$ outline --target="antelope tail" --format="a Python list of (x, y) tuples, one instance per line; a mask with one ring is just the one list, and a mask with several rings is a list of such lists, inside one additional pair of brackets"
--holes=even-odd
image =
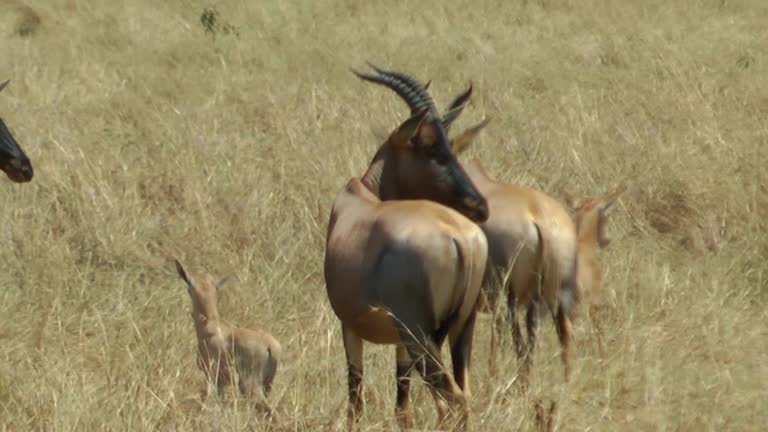
[(454, 309), (442, 323), (436, 332), (436, 342), (440, 345), (444, 340), (453, 325), (459, 317), (466, 295), (468, 286), (472, 279), (473, 268), (471, 260), (474, 251), (470, 250), (469, 260), (464, 255), (460, 245), (453, 239), (453, 244), (457, 254), (458, 268), (464, 270), (469, 263), (468, 271), (461, 270), (461, 274), (459, 275), (455, 289), (460, 290), (461, 293), (458, 301)]
[(278, 364), (277, 359), (273, 353), (271, 348), (268, 347), (267, 350), (268, 356), (267, 363), (267, 368), (264, 375), (263, 380), (264, 392), (265, 396), (268, 395), (271, 389), (273, 380), (274, 380), (277, 370)]

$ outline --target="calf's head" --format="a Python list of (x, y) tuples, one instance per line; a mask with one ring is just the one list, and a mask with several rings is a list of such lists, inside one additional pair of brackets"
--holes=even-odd
[(178, 274), (187, 286), (188, 293), (191, 299), (193, 308), (193, 318), (211, 319), (218, 318), (218, 291), (221, 285), (226, 281), (226, 277), (218, 280), (208, 273), (194, 273), (188, 275), (178, 260), (175, 260), (176, 269)]
[(606, 247), (611, 242), (606, 233), (606, 227), (608, 220), (609, 212), (612, 206), (626, 188), (621, 186), (599, 198), (586, 198), (582, 199), (576, 198), (567, 192), (561, 191), (563, 197), (568, 205), (574, 213), (574, 219), (578, 232), (579, 240), (593, 241), (602, 248)]

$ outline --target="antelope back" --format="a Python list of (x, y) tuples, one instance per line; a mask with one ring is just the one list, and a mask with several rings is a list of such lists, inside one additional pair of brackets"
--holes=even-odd
[[(18, 183), (29, 182), (33, 176), (33, 171), (31, 163), (27, 156), (18, 144), (1, 117), (0, 120), (0, 168), (7, 176), (11, 180)], [(0, 92), (7, 86), (9, 81), (0, 83)]]
[(376, 73), (371, 75), (354, 72), (362, 79), (383, 85), (395, 91), (411, 107), (411, 117), (400, 125), (380, 148), (371, 164), (372, 167), (381, 164), (378, 181), (380, 199), (425, 199), (435, 201), (454, 209), (476, 222), (484, 222), (488, 216), (487, 202), (470, 179), (452, 150), (447, 134), (449, 124), (459, 113), (468, 99), (471, 89), (455, 100), (445, 118), (440, 118), (430, 96), (423, 85), (411, 77), (401, 73), (382, 70), (373, 66)]

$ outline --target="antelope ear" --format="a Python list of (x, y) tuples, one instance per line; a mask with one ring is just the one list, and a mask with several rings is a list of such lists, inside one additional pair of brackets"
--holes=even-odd
[(580, 200), (576, 198), (571, 194), (563, 188), (561, 188), (560, 193), (566, 204), (573, 210), (579, 208), (581, 204), (581, 200)]
[(461, 132), (451, 140), (451, 148), (454, 154), (460, 154), (469, 147), (482, 129), (490, 122), (491, 118), (486, 118), (477, 124), (468, 128)]
[(0, 91), (1, 91), (9, 84), (10, 80), (6, 80), (6, 81), (0, 83)]
[(465, 105), (460, 105), (452, 108), (448, 111), (441, 117), (441, 121), (447, 132), (449, 130), (452, 123), (461, 113), (465, 107)]
[(429, 111), (428, 109), (424, 109), (411, 117), (401, 124), (390, 136), (390, 142), (397, 148), (409, 148), (411, 145), (411, 139), (422, 129), (422, 125)]
[(224, 284), (230, 280), (231, 276), (232, 275), (228, 275), (221, 278), (215, 283), (215, 287), (218, 289), (220, 289)]
[(472, 94), (473, 86), (470, 81), (468, 89), (456, 97), (451, 103), (448, 108), (448, 111), (442, 116), (441, 121), (446, 131), (450, 129), (451, 124), (462, 112)]
[(604, 195), (600, 200), (600, 208), (604, 214), (607, 214), (609, 210), (614, 203), (619, 197), (626, 189), (626, 186), (622, 184), (615, 189), (609, 193)]
[(176, 259), (174, 259), (176, 267), (177, 272), (181, 278), (188, 286), (190, 289), (193, 286), (186, 273), (179, 261)]

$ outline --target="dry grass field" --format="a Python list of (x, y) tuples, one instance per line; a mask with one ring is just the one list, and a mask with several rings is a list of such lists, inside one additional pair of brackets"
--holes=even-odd
[[(598, 194), (624, 181), (629, 187), (613, 211), (608, 231), (614, 242), (604, 251), (607, 355), (601, 359), (588, 319), (576, 322), (577, 354), (572, 380), (565, 385), (552, 320), (543, 321), (532, 386), (526, 394), (516, 385), (517, 360), (509, 346), (500, 357), (500, 374), (489, 374), (489, 316), (481, 315), (477, 326), (472, 371), (471, 428), (475, 431), (533, 431), (535, 399), (557, 400), (556, 431), (759, 431), (768, 425), (768, 236), (768, 3), (762, 0), (592, 0), (318, 1), (310, 2), (223, 0), (0, 0), (0, 78), (12, 83), (0, 96), (0, 113), (34, 163), (35, 179), (22, 186), (0, 178), (0, 430), (90, 431), (95, 430), (337, 430), (345, 426), (347, 375), (338, 322), (329, 306), (321, 270), (330, 203), (345, 181), (362, 173), (384, 135), (408, 116), (407, 107), (391, 91), (357, 80), (348, 69), (369, 61), (432, 81), (430, 89), (440, 108), (472, 80), (476, 92), (457, 129), (490, 115), (494, 119), (465, 157), (480, 157), (498, 178), (535, 187), (556, 196), (561, 185), (580, 195)], [(222, 289), (221, 312), (236, 323), (261, 325), (280, 340), (285, 350), (270, 399), (280, 418), (268, 426), (238, 397), (201, 405), (195, 400), (204, 378), (195, 365), (195, 342), (188, 295), (172, 264), (177, 256), (187, 267), (235, 277)], [(394, 348), (365, 345), (366, 410), (361, 431), (391, 430), (394, 423)], [(429, 392), (420, 382), (412, 388), (417, 426), (434, 428), (436, 416)], [(208, 30), (200, 19), (205, 9), (215, 5), (217, 13)]]

